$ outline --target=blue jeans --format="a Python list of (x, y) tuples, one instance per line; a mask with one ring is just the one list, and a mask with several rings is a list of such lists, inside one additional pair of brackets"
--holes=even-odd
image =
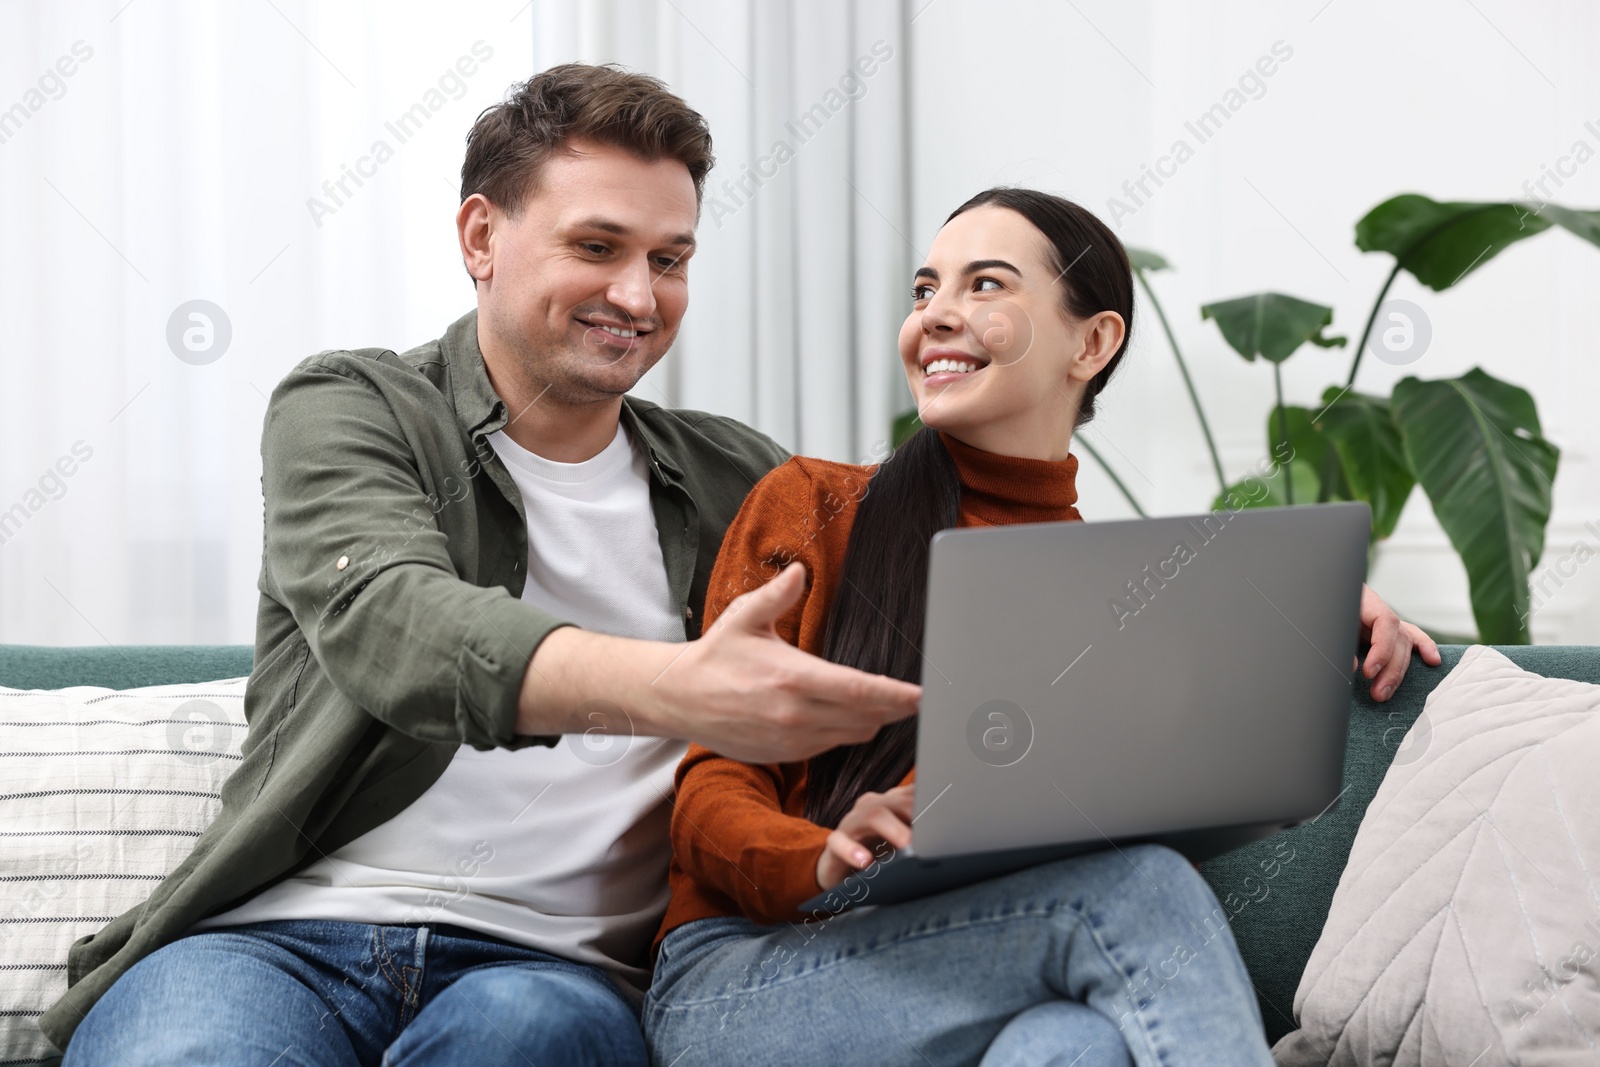
[(449, 926), (378, 926), (347, 922), (287, 920), (257, 923), (197, 933), (172, 942), (131, 967), (93, 1007), (71, 1040), (63, 1067), (224, 1064), (287, 1067), (466, 1065), (645, 1065), (648, 1061), (635, 1009), (603, 971)]
[(1182, 856), (1158, 846), (1139, 846), (1066, 859), (924, 899), (852, 911), (787, 926), (759, 926), (741, 918), (708, 918), (677, 928), (661, 945), (644, 1015), (646, 1036), (656, 1065), (828, 1064), (921, 1067), (1026, 1065), (1272, 1067), (1255, 998), (1222, 909), (1196, 870)]

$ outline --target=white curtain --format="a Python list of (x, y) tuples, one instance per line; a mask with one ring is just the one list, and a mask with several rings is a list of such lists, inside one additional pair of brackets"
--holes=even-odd
[[(267, 393), (300, 358), (330, 347), (408, 347), (435, 336), (474, 303), (452, 228), (464, 134), (479, 111), (536, 70), (565, 60), (615, 61), (659, 75), (709, 117), (721, 163), (711, 177), (683, 340), (637, 390), (643, 396), (749, 420), (790, 448), (839, 459), (869, 459), (886, 439), (891, 414), (907, 405), (893, 350), (914, 253), (899, 234), (907, 232), (904, 11), (898, 2), (731, 0), (496, 0), (450, 4), (286, 0), (224, 5), (201, 0), (105, 0), (101, 2), (0, 4), (0, 470), (0, 643), (250, 643), (262, 538), (258, 442)], [(793, 158), (762, 164), (779, 139), (790, 142)], [(740, 193), (746, 166), (772, 174)], [(785, 127), (807, 115), (801, 137)]]
[[(292, 365), (320, 349), (369, 345), (404, 348), (436, 335), (474, 301), (452, 233), (463, 134), (479, 111), (532, 69), (531, 15), (507, 4), (435, 5), (186, 2), (108, 0), (104, 3), (0, 4), (0, 152), (0, 578), (0, 642), (70, 644), (252, 641), (261, 545), (259, 439), (267, 394)], [(182, 341), (204, 342), (205, 327), (179, 310), (193, 300), (210, 301), (213, 342), (230, 332), (226, 351), (190, 352)], [(66, 477), (55, 467), (77, 444), (92, 453)], [(387, 126), (410, 113), (404, 141)], [(175, 312), (180, 326), (176, 351), (167, 336)]]

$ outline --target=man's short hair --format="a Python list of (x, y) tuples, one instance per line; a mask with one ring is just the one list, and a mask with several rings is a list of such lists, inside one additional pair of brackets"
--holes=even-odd
[(586, 139), (629, 151), (648, 161), (673, 158), (688, 167), (699, 203), (706, 176), (714, 164), (710, 131), (705, 119), (654, 77), (625, 70), (619, 66), (571, 63), (552, 67), (513, 87), (504, 101), (481, 112), (469, 134), (462, 171), (461, 200), (480, 193), (509, 215), (516, 215), (536, 189), (543, 162), (573, 139)]

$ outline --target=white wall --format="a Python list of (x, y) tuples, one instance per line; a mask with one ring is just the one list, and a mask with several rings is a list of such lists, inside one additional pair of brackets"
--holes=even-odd
[[(557, 58), (624, 58), (664, 76), (711, 116), (745, 114), (711, 76), (726, 53), (765, 64), (797, 23), (751, 29), (743, 0), (658, 0), (650, 17), (606, 25), (644, 0), (484, 0), (478, 3), (214, 4), (81, 2), (0, 5), (0, 110), (16, 102), (79, 40), (94, 53), (0, 150), (0, 511), (23, 498), (80, 439), (95, 453), (0, 551), (0, 642), (250, 642), (260, 545), (259, 434), (266, 392), (302, 356), (332, 346), (409, 346), (436, 335), (472, 302), (451, 227), (463, 133), (510, 82)], [(906, 0), (911, 132), (910, 243), (923, 249), (946, 212), (993, 183), (1036, 184), (1100, 210), (1278, 39), (1294, 51), (1253, 101), (1118, 230), (1128, 242), (1163, 251), (1179, 269), (1156, 279), (1235, 475), (1262, 454), (1271, 375), (1236, 358), (1196, 310), (1201, 303), (1270, 287), (1336, 307), (1335, 329), (1355, 335), (1390, 261), (1354, 250), (1352, 225), (1372, 205), (1401, 190), (1457, 199), (1508, 199), (1570, 147), (1600, 115), (1600, 12), (1579, 0), (1192, 2), (1168, 0)], [(1554, 561), (1600, 517), (1597, 321), (1600, 250), (1554, 232), (1513, 248), (1447, 294), (1429, 294), (1403, 278), (1395, 291), (1428, 309), (1436, 337), (1425, 360), (1404, 370), (1365, 360), (1359, 387), (1384, 393), (1404, 372), (1443, 378), (1477, 365), (1535, 392), (1548, 435), (1564, 449), (1547, 560)], [(1151, 318), (1091, 432), (1153, 513), (1203, 508), (1216, 488), (1172, 361)], [(1459, 630), (1470, 626), (1464, 578), (1419, 493), (1373, 575), (1379, 590), (1416, 618)], [(783, 397), (727, 376), (721, 317), (686, 325), (686, 345), (655, 387), (700, 405), (717, 400), (803, 448), (804, 421), (782, 424)], [(346, 204), (316, 225), (306, 205), (480, 39), (494, 54)], [(1539, 640), (1600, 643), (1600, 565), (1587, 565), (1548, 598), (1534, 625)], [(179, 362), (163, 338), (172, 309), (195, 297), (221, 304), (235, 331), (227, 357), (204, 367)], [(1308, 350), (1285, 368), (1291, 398), (1305, 404), (1343, 375), (1348, 355)], [(1093, 518), (1127, 513), (1113, 487), (1086, 461), (1082, 509)], [(1600, 207), (1600, 163), (1589, 163), (1558, 194), (1560, 203)], [(554, 55), (556, 36), (621, 41), (625, 56)], [(742, 163), (754, 149), (747, 125), (716, 131), (723, 159)], [(720, 277), (716, 240), (707, 232), (703, 279)], [(857, 17), (880, 18), (887, 0), (857, 0)], [(841, 221), (810, 215), (792, 223), (820, 233)], [(820, 87), (796, 76), (790, 92), (809, 100)], [(883, 324), (882, 358), (893, 361), (893, 329)]]
[[(1600, 10), (1580, 2), (1313, 0), (1269, 2), (934, 0), (913, 23), (913, 239), (925, 242), (948, 211), (978, 189), (997, 183), (1033, 184), (1072, 197), (1111, 220), (1108, 200), (1181, 137), (1198, 144), (1184, 129), (1280, 39), (1293, 54), (1239, 112), (1117, 229), (1127, 243), (1161, 251), (1178, 267), (1155, 282), (1196, 378), (1231, 477), (1240, 476), (1264, 451), (1271, 370), (1238, 359), (1197, 312), (1200, 304), (1270, 288), (1335, 307), (1334, 329), (1355, 338), (1393, 260), (1354, 248), (1353, 225), (1372, 206), (1401, 191), (1454, 200), (1523, 199), (1522, 185), (1582, 138), (1600, 150), (1600, 138), (1583, 123), (1600, 120)], [(1600, 287), (1600, 250), (1560, 231), (1515, 246), (1442, 295), (1403, 277), (1391, 293), (1422, 305), (1434, 326), (1432, 348), (1407, 369), (1364, 358), (1357, 389), (1385, 394), (1401, 376), (1450, 377), (1476, 365), (1534, 392), (1547, 436), (1563, 448), (1546, 559), (1552, 565), (1580, 538), (1600, 551), (1600, 534), (1582, 526), (1600, 519), (1600, 421), (1592, 413), (1600, 391), (1600, 325), (1593, 295)], [(1172, 358), (1152, 316), (1137, 325), (1130, 366), (1105, 395), (1091, 436), (1152, 513), (1178, 513), (1205, 507), (1217, 488)], [(1472, 630), (1464, 576), (1419, 488), (1373, 572), (1372, 583), (1406, 614), (1454, 630)], [(1550, 590), (1533, 626), (1540, 641), (1600, 643), (1600, 562)], [(1284, 366), (1290, 402), (1310, 404), (1348, 371), (1348, 353), (1307, 348)], [(1090, 518), (1129, 513), (1114, 488), (1086, 459), (1081, 506)], [(1571, 206), (1600, 207), (1600, 162), (1589, 162), (1554, 197)]]

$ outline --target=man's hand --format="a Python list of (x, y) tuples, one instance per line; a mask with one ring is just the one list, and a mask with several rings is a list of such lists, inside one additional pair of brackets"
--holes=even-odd
[(1389, 699), (1405, 674), (1414, 647), (1428, 666), (1439, 666), (1441, 659), (1436, 643), (1417, 626), (1401, 621), (1396, 613), (1367, 585), (1363, 585), (1360, 607), (1360, 639), (1370, 645), (1364, 660), (1356, 664), (1369, 682), (1370, 693), (1374, 701), (1383, 702)]
[(875, 847), (885, 843), (896, 849), (904, 849), (910, 845), (914, 786), (909, 784), (894, 788), (885, 793), (867, 792), (861, 795), (828, 838), (817, 863), (817, 879), (820, 889), (827, 890), (839, 884), (851, 873), (864, 869), (875, 861)]
[(835, 747), (869, 740), (885, 725), (915, 713), (921, 690), (919, 686), (833, 664), (795, 648), (777, 635), (774, 624), (796, 601), (804, 590), (805, 567), (793, 563), (765, 585), (732, 601), (708, 633), (688, 645), (649, 687), (664, 719), (678, 726), (673, 736), (687, 737), (730, 757), (748, 761), (797, 760)]
[(686, 739), (745, 762), (795, 762), (839, 745), (868, 741), (882, 726), (916, 713), (920, 686), (834, 664), (795, 648), (777, 635), (774, 623), (796, 602), (804, 588), (804, 567), (793, 563), (765, 585), (734, 600), (709, 631), (696, 641), (678, 644), (632, 640), (563, 627), (546, 636), (529, 663), (519, 709), (518, 734), (569, 733), (593, 729)]

